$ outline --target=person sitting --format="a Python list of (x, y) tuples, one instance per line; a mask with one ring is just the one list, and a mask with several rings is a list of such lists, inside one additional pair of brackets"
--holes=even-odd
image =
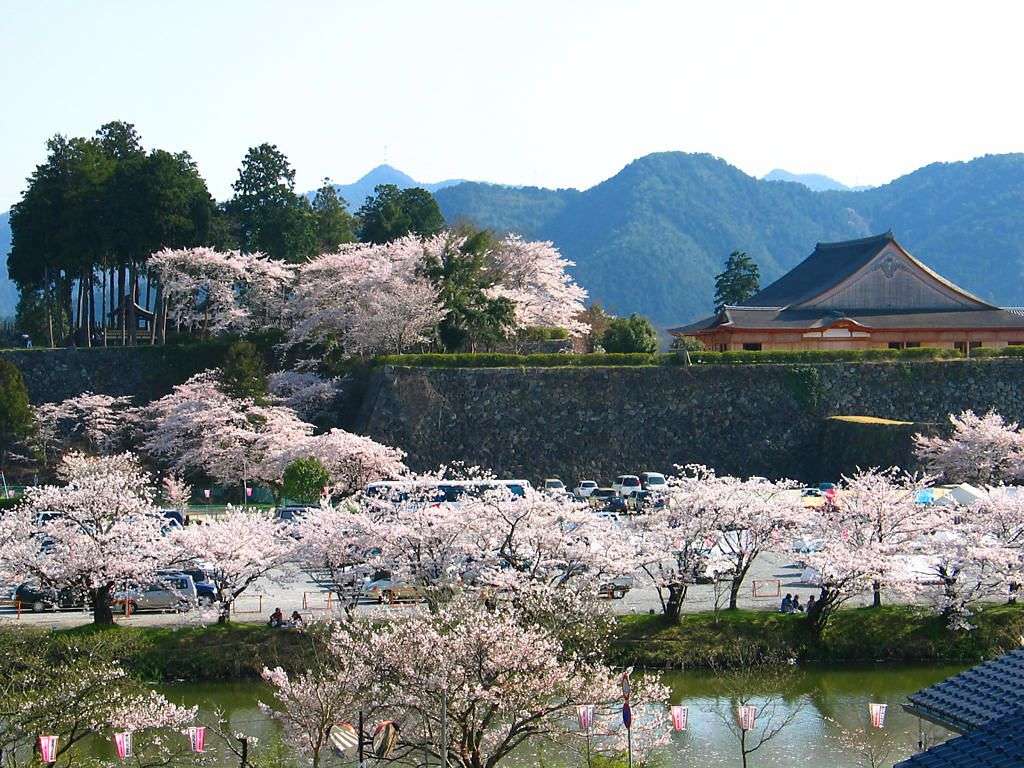
[(806, 605), (806, 613), (810, 614), (814, 608), (816, 601), (815, 596), (811, 594), (808, 598)]
[(800, 605), (799, 600), (799, 594), (794, 595), (791, 608), (792, 612), (804, 612), (804, 607)]
[(294, 628), (300, 628), (300, 629), (304, 627), (304, 620), (301, 614), (296, 610), (291, 614), (291, 626)]
[(792, 594), (788, 593), (783, 599), (780, 608), (780, 612), (785, 613), (791, 613), (793, 610), (792, 599)]
[(271, 615), (268, 624), (271, 627), (277, 628), (282, 626), (284, 622), (283, 614), (279, 606)]

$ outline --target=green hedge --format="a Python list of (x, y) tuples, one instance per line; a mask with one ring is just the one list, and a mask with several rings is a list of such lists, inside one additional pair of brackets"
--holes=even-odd
[[(686, 365), (686, 357), (681, 353), (629, 353), (565, 354), (561, 353), (521, 355), (498, 353), (475, 353), (441, 354), (433, 353), (377, 356), (372, 362), (377, 365), (460, 368), (483, 367), (564, 367)], [(913, 348), (904, 350), (882, 349), (832, 351), (820, 350), (796, 351), (741, 351), (719, 352), (710, 351), (690, 352), (689, 359), (691, 364), (771, 364), (935, 360), (955, 359), (963, 356), (956, 349)], [(1007, 348), (1003, 350), (987, 349), (975, 350), (971, 357), (1024, 356), (1024, 348)]]

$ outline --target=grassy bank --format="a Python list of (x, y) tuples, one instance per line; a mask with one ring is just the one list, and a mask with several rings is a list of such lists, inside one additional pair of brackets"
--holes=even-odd
[(738, 646), (763, 654), (783, 655), (804, 661), (834, 663), (892, 661), (909, 662), (972, 662), (986, 659), (1020, 646), (1024, 628), (1024, 607), (1003, 605), (980, 609), (971, 620), (974, 630), (954, 632), (948, 629), (944, 620), (926, 609), (900, 606), (843, 610), (834, 617), (820, 641), (808, 632), (804, 615), (754, 611), (741, 611), (687, 614), (676, 624), (667, 623), (659, 616), (628, 616), (621, 619), (609, 656), (618, 664), (655, 668), (682, 668), (706, 666), (711, 662), (727, 664)]
[(257, 677), (264, 666), (281, 666), (290, 672), (304, 669), (311, 656), (311, 641), (308, 635), (288, 630), (274, 629), (262, 624), (238, 624), (180, 627), (131, 627), (117, 626), (105, 628), (86, 626), (68, 630), (39, 630), (41, 642), (73, 641), (79, 637), (100, 635), (104, 643), (130, 674), (149, 681), (195, 681), (236, 679)]

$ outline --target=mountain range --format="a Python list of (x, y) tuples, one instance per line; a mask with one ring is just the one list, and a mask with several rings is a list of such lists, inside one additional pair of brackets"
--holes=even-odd
[(585, 191), (506, 187), (467, 182), (440, 190), (435, 194), (448, 221), (464, 219), (501, 231), (518, 231), (527, 237), (553, 240), (567, 257), (576, 262), (575, 277), (599, 301), (615, 313), (642, 312), (663, 328), (708, 314), (713, 304), (714, 279), (732, 250), (745, 250), (759, 265), (764, 286), (811, 254), (816, 243), (861, 237), (891, 229), (899, 241), (932, 268), (986, 300), (1005, 305), (1024, 305), (1024, 154), (990, 155), (967, 162), (931, 164), (882, 186), (860, 191), (813, 191), (803, 184), (756, 179), (712, 155), (666, 152), (640, 157), (609, 179)]
[[(663, 328), (710, 313), (715, 278), (732, 250), (745, 250), (759, 265), (764, 286), (808, 256), (817, 242), (855, 238), (891, 229), (900, 242), (932, 268), (984, 299), (1005, 306), (1024, 305), (1024, 154), (989, 155), (965, 162), (931, 164), (882, 186), (862, 190), (834, 189), (814, 192), (800, 176), (798, 182), (754, 178), (713, 155), (666, 152), (639, 158), (608, 179), (586, 190), (518, 187), (454, 180), (425, 186), (390, 166), (379, 166), (354, 184), (337, 186), (354, 211), (378, 183), (394, 183), (401, 187), (423, 186), (433, 191), (448, 222), (466, 221), (503, 232), (512, 230), (532, 239), (552, 240), (575, 264), (574, 277), (598, 301), (615, 313), (640, 312)], [(6, 276), (6, 259), (0, 259), (0, 316), (13, 314), (18, 294)], [(0, 215), (0, 255), (9, 251), (10, 234), (8, 213)]]
[[(348, 184), (334, 184), (335, 191), (347, 202), (349, 210), (353, 212), (357, 211), (366, 199), (373, 194), (375, 187), (379, 185), (392, 184), (402, 189), (413, 187), (421, 187), (433, 193), (443, 188), (462, 183), (463, 179), (454, 179), (431, 183), (419, 182), (403, 172), (385, 163), (376, 167), (355, 182)], [(311, 191), (305, 194), (311, 199), (315, 195), (315, 191)]]
[(774, 169), (761, 178), (766, 181), (780, 181), (801, 183), (813, 191), (845, 191), (866, 189), (869, 187), (850, 187), (826, 175), (812, 173), (806, 174), (800, 174), (792, 173), (783, 169)]

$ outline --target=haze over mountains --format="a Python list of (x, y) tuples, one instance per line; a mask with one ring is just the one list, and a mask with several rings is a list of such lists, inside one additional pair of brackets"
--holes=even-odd
[[(714, 279), (731, 250), (745, 250), (760, 264), (763, 286), (809, 255), (816, 242), (853, 238), (892, 229), (897, 238), (924, 262), (982, 298), (1004, 306), (1024, 305), (1024, 154), (990, 155), (967, 162), (932, 164), (885, 185), (864, 190), (831, 189), (813, 192), (804, 176), (796, 182), (753, 178), (720, 159), (709, 155), (665, 152), (639, 158), (605, 181), (587, 190), (517, 187), (453, 180), (424, 185), (390, 166), (379, 166), (355, 183), (337, 187), (354, 211), (376, 185), (424, 186), (434, 192), (448, 222), (467, 221), (501, 231), (516, 231), (531, 239), (552, 239), (576, 264), (574, 275), (595, 300), (617, 313), (641, 312), (662, 328), (694, 319), (711, 312)], [(15, 288), (6, 278), (6, 258), (0, 261), (0, 315), (12, 315), (18, 298)], [(0, 255), (10, 250), (9, 217), (0, 214)]]
[(810, 173), (806, 174), (800, 174), (792, 173), (783, 169), (774, 169), (761, 178), (767, 181), (780, 181), (801, 183), (813, 191), (843, 191), (868, 189), (868, 187), (850, 187), (826, 175)]

